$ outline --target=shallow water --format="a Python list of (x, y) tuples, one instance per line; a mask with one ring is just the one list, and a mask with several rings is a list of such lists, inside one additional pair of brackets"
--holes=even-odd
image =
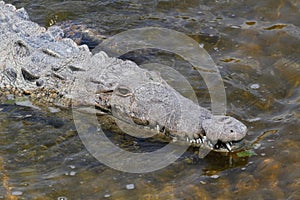
[[(92, 157), (81, 142), (75, 130), (71, 112), (67, 110), (56, 113), (4, 104), (0, 105), (0, 199), (56, 199), (61, 196), (70, 199), (236, 199), (300, 199), (300, 91), (300, 31), (299, 27), (300, 5), (297, 0), (235, 1), (230, 0), (208, 1), (204, 0), (200, 1), (193, 0), (181, 1), (172, 0), (156, 1), (115, 1), (7, 1), (19, 7), (25, 6), (33, 20), (46, 27), (66, 20), (72, 20), (79, 24), (85, 24), (103, 35), (110, 36), (129, 29), (150, 26), (155, 26), (173, 29), (185, 33), (203, 45), (218, 66), (226, 87), (227, 101), (227, 112), (244, 122), (250, 128), (246, 140), (250, 142), (249, 149), (252, 154), (244, 155), (235, 153), (223, 154), (212, 152), (203, 159), (196, 158), (197, 149), (190, 148), (178, 161), (161, 170), (145, 174), (133, 174), (116, 171), (102, 164)], [(210, 106), (209, 94), (203, 80), (197, 71), (177, 57), (163, 53), (157, 58), (157, 54), (151, 54), (144, 59), (161, 61), (171, 57), (171, 61), (167, 63), (186, 77), (196, 93), (200, 104), (206, 107)], [(158, 141), (150, 143), (125, 136), (111, 133), (114, 140), (128, 150), (148, 148), (158, 148), (164, 144)], [(139, 56), (128, 55), (139, 63)], [(134, 189), (130, 190), (125, 187), (130, 184), (134, 184)], [(179, 87), (180, 83), (174, 83), (174, 87)]]

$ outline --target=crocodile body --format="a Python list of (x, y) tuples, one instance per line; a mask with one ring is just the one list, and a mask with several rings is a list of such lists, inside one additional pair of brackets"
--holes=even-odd
[[(133, 122), (138, 125), (154, 128), (161, 132), (181, 140), (214, 150), (221, 149), (228, 151), (233, 149), (232, 143), (244, 139), (248, 128), (241, 122), (231, 116), (215, 116), (208, 110), (196, 104), (192, 101), (182, 96), (164, 81), (159, 74), (141, 68), (131, 61), (125, 61), (107, 56), (105, 52), (100, 52), (93, 55), (86, 45), (77, 45), (73, 40), (64, 37), (63, 30), (57, 26), (53, 26), (46, 29), (31, 21), (24, 8), (18, 9), (11, 5), (0, 2), (0, 37), (1, 41), (0, 48), (0, 88), (2, 94), (27, 95), (34, 100), (46, 103), (62, 104), (70, 107), (72, 98), (75, 105), (94, 105), (103, 112), (116, 115), (126, 122)], [(86, 96), (87, 91), (93, 91), (95, 96)], [(75, 83), (79, 78), (80, 88)], [(76, 99), (73, 94), (76, 90)]]

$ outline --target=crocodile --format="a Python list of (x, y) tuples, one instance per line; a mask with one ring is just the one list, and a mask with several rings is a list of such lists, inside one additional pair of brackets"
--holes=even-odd
[[(135, 124), (139, 126), (152, 128), (170, 137), (185, 141), (197, 146), (217, 151), (234, 151), (236, 148), (235, 144), (243, 140), (247, 132), (247, 127), (240, 121), (231, 116), (219, 115), (214, 115), (207, 109), (200, 106), (189, 99), (184, 97), (173, 88), (157, 73), (141, 68), (134, 62), (117, 58), (110, 57), (103, 51), (93, 54), (86, 45), (78, 45), (71, 38), (66, 38), (62, 28), (56, 25), (45, 28), (30, 20), (28, 14), (24, 8), (16, 9), (14, 6), (1, 1), (0, 6), (0, 89), (2, 95), (29, 96), (31, 100), (45, 104), (49, 103), (58, 105), (71, 106), (92, 105), (102, 113), (112, 114), (126, 122)], [(94, 96), (86, 96), (92, 92)], [(75, 83), (80, 82), (80, 87)]]

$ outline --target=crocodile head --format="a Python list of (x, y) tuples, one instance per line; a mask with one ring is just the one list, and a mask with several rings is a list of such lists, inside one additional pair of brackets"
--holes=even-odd
[[(110, 114), (121, 121), (138, 126), (147, 130), (151, 129), (164, 134), (180, 141), (191, 143), (196, 146), (206, 147), (212, 150), (230, 151), (235, 149), (233, 143), (241, 140), (245, 137), (247, 129), (241, 122), (232, 117), (226, 116), (215, 116), (208, 110), (200, 106), (191, 100), (183, 96), (173, 88), (161, 77), (159, 73), (140, 68), (134, 63), (130, 61), (124, 61), (114, 58), (109, 58), (104, 52), (100, 52), (92, 57), (86, 65), (89, 68), (79, 80), (84, 82), (79, 85), (85, 85), (86, 89), (76, 92), (81, 95), (78, 99), (82, 101), (86, 98), (90, 99), (92, 93), (95, 99), (93, 97), (91, 104), (96, 106), (100, 110)], [(92, 92), (87, 94), (83, 91), (88, 91)], [(98, 68), (89, 66), (102, 66)]]
[[(247, 131), (247, 127), (241, 122), (233, 117), (221, 115), (211, 115), (209, 111), (195, 104), (189, 100), (180, 96), (175, 95), (176, 93), (172, 94), (173, 90), (167, 90), (159, 84), (148, 83), (132, 91), (131, 89), (123, 85), (119, 86), (115, 89), (110, 97), (110, 104), (114, 115), (123, 120), (135, 125), (146, 127), (165, 134), (177, 140), (185, 141), (195, 146), (221, 152), (230, 152), (239, 149), (243, 143), (243, 139), (246, 135)], [(169, 91), (170, 93), (166, 95)]]
[(228, 116), (212, 116), (211, 118), (203, 120), (202, 125), (202, 129), (203, 127), (204, 134), (209, 142), (209, 144), (214, 150), (219, 151), (231, 151), (237, 149), (242, 144), (242, 140), (245, 136), (247, 132), (247, 128), (243, 123), (236, 119), (232, 117)]

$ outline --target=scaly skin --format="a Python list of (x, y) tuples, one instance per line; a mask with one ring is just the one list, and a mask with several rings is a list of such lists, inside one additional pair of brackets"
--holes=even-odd
[(18, 95), (28, 94), (33, 98), (46, 102), (58, 103), (70, 106), (70, 98), (78, 105), (94, 105), (102, 111), (109, 113), (126, 122), (157, 129), (170, 136), (214, 150), (221, 149), (228, 151), (232, 150), (232, 142), (241, 140), (245, 137), (247, 130), (246, 126), (234, 118), (227, 116), (213, 116), (210, 111), (196, 104), (190, 100), (182, 96), (162, 79), (159, 74), (142, 69), (132, 62), (109, 57), (103, 51), (93, 55), (86, 45), (79, 46), (69, 38), (63, 38), (63, 30), (55, 25), (47, 30), (31, 21), (24, 9), (16, 10), (14, 6), (0, 2), (0, 18), (1, 24), (0, 31), (1, 47), (0, 56), (0, 72), (1, 90), (7, 93), (13, 92)]

